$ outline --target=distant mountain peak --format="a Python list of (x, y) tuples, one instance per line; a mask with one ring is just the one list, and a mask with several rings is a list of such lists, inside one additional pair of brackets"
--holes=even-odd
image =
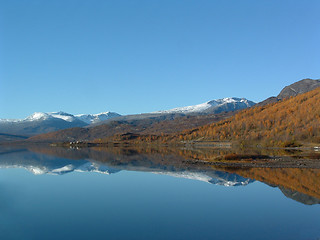
[(296, 96), (299, 94), (305, 93), (320, 87), (320, 80), (318, 79), (315, 80), (313, 79), (308, 78), (306, 79), (301, 80), (283, 88), (279, 95), (277, 97), (278, 99), (282, 99), (294, 96)]
[(20, 120), (15, 120), (18, 121), (41, 121), (51, 119), (61, 119), (68, 122), (72, 122), (77, 120), (74, 115), (60, 111), (58, 112), (52, 112), (48, 113), (40, 112), (36, 112), (24, 119)]
[(44, 120), (50, 118), (50, 115), (47, 113), (40, 112), (36, 112), (34, 113), (23, 120), (28, 121), (33, 121)]
[(92, 124), (104, 121), (114, 117), (118, 117), (121, 116), (120, 114), (113, 112), (106, 111), (108, 112), (104, 112), (96, 114), (79, 114), (74, 116), (78, 118), (78, 119), (88, 124)]
[(168, 110), (153, 112), (161, 114), (166, 113), (180, 113), (184, 114), (197, 113), (217, 113), (225, 111), (232, 111), (242, 109), (253, 106), (255, 103), (251, 101), (244, 98), (228, 97), (226, 98), (218, 99), (209, 101), (201, 104), (183, 107), (175, 108)]

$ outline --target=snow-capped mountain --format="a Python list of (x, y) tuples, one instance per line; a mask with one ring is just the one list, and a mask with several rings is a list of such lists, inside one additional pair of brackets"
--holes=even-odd
[(236, 98), (232, 97), (234, 98), (228, 98), (218, 99), (206, 102), (201, 104), (183, 107), (176, 108), (168, 110), (153, 112), (156, 113), (162, 114), (167, 113), (167, 114), (174, 113), (188, 114), (195, 113), (219, 113), (225, 111), (231, 111), (238, 110), (250, 107), (254, 105), (255, 105), (255, 103), (251, 101), (244, 98)]
[(122, 115), (119, 114), (114, 112), (103, 112), (105, 113), (93, 114), (81, 114), (75, 115), (76, 118), (88, 124), (92, 124), (107, 120), (114, 117), (118, 117)]
[(82, 127), (86, 126), (92, 123), (96, 123), (114, 117), (121, 116), (116, 113), (108, 112), (97, 114), (86, 114), (74, 115), (59, 111), (61, 112), (49, 112), (51, 113), (36, 112), (24, 119), (0, 119), (0, 133), (11, 134), (25, 136), (31, 136), (39, 134), (44, 133), (65, 129), (67, 128)]
[(109, 119), (115, 117), (121, 116), (121, 115), (114, 112), (107, 112), (96, 114), (82, 114), (74, 115), (60, 111), (61, 112), (52, 112), (48, 113), (40, 112), (36, 112), (24, 119), (0, 119), (0, 123), (3, 122), (24, 122), (41, 121), (51, 119), (60, 119), (69, 122), (73, 122), (78, 120), (84, 122), (88, 124), (95, 123)]
[[(112, 131), (107, 131), (107, 132), (111, 134), (123, 133), (123, 131), (141, 131), (138, 129), (145, 129), (154, 123), (166, 120), (172, 120), (187, 115), (202, 115), (217, 114), (223, 112), (227, 112), (244, 109), (253, 106), (255, 103), (244, 98), (225, 98), (205, 102), (207, 103), (184, 107), (144, 114), (139, 114), (123, 116), (113, 112), (105, 112), (97, 114), (80, 114), (74, 115), (63, 112), (51, 112), (49, 113), (37, 112), (24, 119), (0, 119), (0, 134), (18, 135), (20, 137), (28, 137), (44, 133), (48, 133), (70, 128), (74, 128), (71, 133), (68, 129), (68, 133), (60, 132), (47, 141), (57, 140), (60, 141), (67, 141), (75, 139), (88, 139), (87, 131), (93, 131), (94, 133), (90, 135), (92, 139), (100, 137), (99, 133), (101, 132), (103, 138), (106, 136), (106, 128), (104, 131), (97, 131), (93, 128), (101, 124), (106, 125), (113, 126), (114, 123), (108, 120), (113, 118), (127, 123), (124, 128), (120, 127), (115, 130), (115, 128), (111, 127)], [(90, 129), (85, 131), (82, 129), (76, 129), (76, 127), (85, 127), (90, 125)], [(46, 137), (40, 139), (40, 141), (45, 141)], [(190, 127), (195, 127), (191, 123)], [(8, 136), (3, 139), (8, 139)], [(205, 125), (207, 122), (203, 122)]]
[(36, 112), (29, 116), (25, 119), (19, 121), (38, 121), (50, 119), (57, 118), (57, 119), (61, 119), (68, 122), (72, 122), (77, 120), (78, 118), (77, 119), (74, 115), (63, 112), (59, 111), (61, 112), (42, 113), (44, 112)]

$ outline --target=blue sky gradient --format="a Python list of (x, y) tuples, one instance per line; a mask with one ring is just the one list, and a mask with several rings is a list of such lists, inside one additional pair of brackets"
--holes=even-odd
[(31, 0), (27, 1), (0, 1), (0, 118), (23, 118), (37, 111), (49, 112), (62, 110), (74, 114), (113, 111), (123, 114), (141, 113), (197, 104), (214, 99), (226, 97), (245, 97), (254, 101), (260, 101), (270, 96), (277, 95), (283, 87), (304, 78), (320, 78), (320, 27), (320, 1), (246, 0), (240, 1), (188, 0), (90, 1), (72, 0), (62, 1), (58, 0), (54, 1)]

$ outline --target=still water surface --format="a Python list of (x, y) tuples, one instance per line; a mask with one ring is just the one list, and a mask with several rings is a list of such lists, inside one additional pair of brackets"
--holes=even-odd
[(51, 153), (33, 152), (25, 149), (15, 150), (0, 150), (0, 239), (7, 239), (256, 239), (304, 239), (316, 240), (320, 238), (320, 201), (317, 197), (320, 192), (315, 192), (316, 186), (309, 186), (309, 195), (280, 185), (268, 184), (233, 173), (175, 163), (171, 166), (163, 163), (152, 155), (127, 155), (103, 153), (105, 161), (88, 158), (90, 154)]

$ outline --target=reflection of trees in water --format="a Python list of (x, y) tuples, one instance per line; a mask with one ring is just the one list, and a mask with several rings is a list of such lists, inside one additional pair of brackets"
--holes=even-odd
[(253, 179), (273, 185), (279, 186), (311, 196), (315, 198), (320, 199), (320, 169), (292, 168), (257, 168), (241, 169), (237, 169), (233, 168), (226, 171), (238, 174), (244, 177)]

